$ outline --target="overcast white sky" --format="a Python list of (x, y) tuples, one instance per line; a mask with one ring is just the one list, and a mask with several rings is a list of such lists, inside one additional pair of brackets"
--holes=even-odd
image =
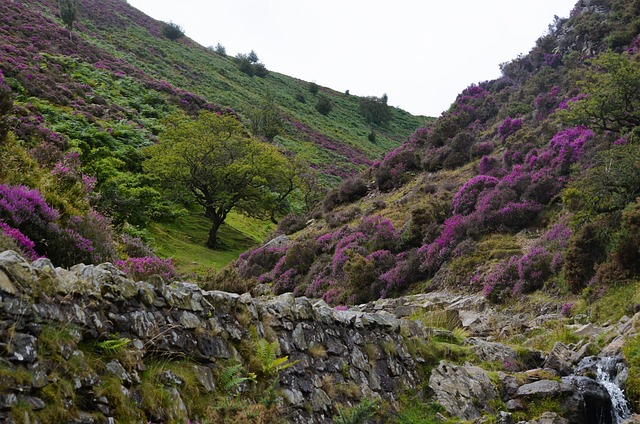
[(182, 26), (189, 37), (206, 46), (222, 44), (230, 56), (254, 50), (268, 69), (338, 90), (366, 96), (387, 94), (391, 105), (398, 106), (414, 114), (438, 116), (451, 105), (457, 94), (470, 84), (499, 77), (499, 64), (528, 52), (553, 21), (554, 15), (567, 18), (576, 0), (282, 0), (128, 0), (130, 4), (156, 19), (174, 22)]

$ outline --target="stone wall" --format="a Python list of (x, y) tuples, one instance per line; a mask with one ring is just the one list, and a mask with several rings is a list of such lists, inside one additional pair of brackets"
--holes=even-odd
[[(251, 352), (243, 348), (249, 340), (264, 339), (278, 341), (280, 357), (287, 355), (294, 365), (280, 372), (278, 393), (286, 421), (303, 423), (330, 422), (339, 406), (355, 405), (363, 395), (370, 399), (381, 398), (393, 408), (401, 391), (422, 387), (417, 364), (410, 354), (406, 342), (408, 337), (425, 338), (427, 330), (418, 323), (403, 320), (383, 311), (372, 313), (334, 310), (322, 302), (285, 295), (268, 298), (258, 298), (215, 291), (204, 291), (190, 283), (133, 282), (109, 264), (90, 266), (79, 265), (67, 270), (53, 267), (47, 259), (41, 259), (30, 264), (14, 252), (0, 253), (0, 314), (2, 363), (4, 367), (0, 372), (0, 422), (22, 421), (15, 411), (29, 415), (29, 408), (35, 411), (46, 409), (48, 387), (62, 378), (72, 382), (74, 392), (62, 399), (76, 422), (107, 422), (115, 407), (109, 397), (92, 395), (104, 376), (64, 364), (84, 355), (77, 346), (90, 346), (97, 341), (131, 339), (127, 347), (132, 363), (125, 364), (115, 358), (106, 364), (106, 375), (117, 377), (121, 383), (120, 390), (134, 400), (146, 357), (188, 358), (198, 369), (198, 377), (205, 391), (214, 391), (218, 382), (215, 377), (223, 365), (251, 362)], [(172, 379), (167, 377), (167, 389), (173, 390), (175, 411), (167, 411), (165, 415), (145, 410), (143, 399), (136, 400), (146, 419), (155, 421), (178, 421), (189, 414)], [(67, 328), (68, 342), (61, 341), (54, 349), (63, 364), (42, 357), (44, 328)], [(10, 373), (20, 374), (20, 370), (27, 372), (28, 378), (12, 378)]]

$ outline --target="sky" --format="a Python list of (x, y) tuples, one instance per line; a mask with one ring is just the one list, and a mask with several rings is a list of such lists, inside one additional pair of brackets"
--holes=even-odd
[(567, 18), (576, 0), (280, 0), (128, 0), (129, 4), (158, 20), (180, 24), (188, 37), (205, 46), (224, 45), (229, 56), (254, 51), (269, 70), (360, 96), (388, 96), (390, 105), (397, 106), (415, 115), (438, 116), (448, 108), (462, 90), (471, 84), (500, 77), (499, 65), (528, 52), (557, 16)]

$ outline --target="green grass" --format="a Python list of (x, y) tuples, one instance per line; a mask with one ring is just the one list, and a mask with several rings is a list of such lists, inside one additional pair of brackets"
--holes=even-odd
[(252, 247), (260, 244), (274, 227), (273, 223), (250, 218), (232, 212), (218, 232), (220, 247), (215, 250), (208, 249), (205, 244), (210, 226), (210, 222), (200, 211), (190, 210), (187, 215), (182, 216), (171, 222), (153, 223), (149, 225), (149, 233), (154, 247), (159, 255), (163, 257), (170, 257), (174, 260), (178, 272), (184, 275), (198, 274), (209, 268), (220, 269), (236, 258), (243, 252)]

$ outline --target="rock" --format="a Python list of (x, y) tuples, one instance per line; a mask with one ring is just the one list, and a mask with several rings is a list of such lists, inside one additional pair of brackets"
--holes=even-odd
[(289, 237), (288, 236), (283, 234), (274, 238), (262, 246), (261, 248), (265, 248), (270, 247), (275, 248), (282, 247), (287, 245), (289, 241)]
[(525, 424), (570, 424), (569, 420), (561, 417), (556, 413), (552, 412), (545, 412), (540, 415), (539, 420), (529, 421)]
[(305, 339), (303, 327), (303, 323), (299, 323), (295, 328), (292, 333), (292, 339), (295, 346), (300, 350), (306, 350), (308, 347), (307, 341)]
[(291, 405), (298, 406), (302, 405), (305, 399), (303, 395), (299, 390), (293, 389), (282, 389), (282, 395), (287, 402)]
[(215, 381), (213, 373), (211, 368), (204, 366), (194, 365), (195, 374), (196, 378), (205, 390), (206, 393), (214, 392), (215, 388)]
[(574, 352), (560, 342), (556, 342), (547, 357), (544, 364), (544, 368), (550, 368), (557, 371), (564, 376), (571, 374), (573, 367)]
[(326, 411), (331, 404), (331, 400), (324, 390), (320, 389), (315, 389), (312, 395), (311, 400), (311, 405), (314, 412)]
[(499, 411), (496, 417), (496, 419), (495, 423), (498, 424), (512, 424), (514, 423), (513, 419), (512, 414), (509, 413), (504, 411)]
[(443, 406), (448, 413), (466, 420), (471, 420), (480, 417), (484, 411), (493, 413), (488, 401), (496, 399), (497, 394), (485, 371), (478, 367), (470, 365), (458, 366), (446, 361), (442, 361), (432, 372), (428, 384), (429, 390), (434, 394), (434, 400)]
[(580, 327), (572, 333), (577, 336), (582, 338), (591, 337), (596, 337), (603, 332), (603, 328), (595, 327), (591, 322)]
[(130, 384), (132, 381), (131, 377), (120, 363), (118, 360), (114, 359), (106, 364), (106, 369), (109, 373), (118, 378), (122, 381)]
[(37, 340), (33, 335), (22, 333), (16, 333), (14, 337), (11, 340), (9, 346), (9, 352), (11, 355), (11, 359), (20, 362), (34, 362), (37, 358)]
[(572, 422), (593, 422), (605, 424), (612, 424), (612, 408), (611, 399), (609, 394), (605, 387), (588, 377), (577, 376), (563, 377), (563, 381), (573, 386), (576, 392), (570, 401), (563, 402), (567, 413), (566, 417)]
[(14, 284), (11, 281), (6, 273), (1, 270), (0, 271), (0, 291), (12, 295), (16, 295), (18, 294), (18, 290)]
[(471, 350), (480, 360), (490, 362), (498, 362), (508, 371), (520, 371), (520, 367), (518, 363), (518, 357), (515, 351), (511, 348), (500, 343), (490, 342), (476, 338), (471, 338), (467, 340), (468, 344), (472, 345)]
[(570, 393), (573, 391), (572, 386), (564, 382), (560, 382), (553, 380), (540, 380), (535, 382), (526, 384), (519, 387), (516, 394), (521, 397), (528, 398), (562, 396)]
[(193, 329), (198, 327), (202, 324), (200, 320), (196, 315), (192, 313), (187, 311), (183, 311), (181, 316), (180, 318), (180, 322), (183, 327), (189, 329)]
[(612, 340), (600, 353), (601, 356), (618, 356), (622, 353), (622, 349), (626, 341), (626, 337), (621, 335)]

